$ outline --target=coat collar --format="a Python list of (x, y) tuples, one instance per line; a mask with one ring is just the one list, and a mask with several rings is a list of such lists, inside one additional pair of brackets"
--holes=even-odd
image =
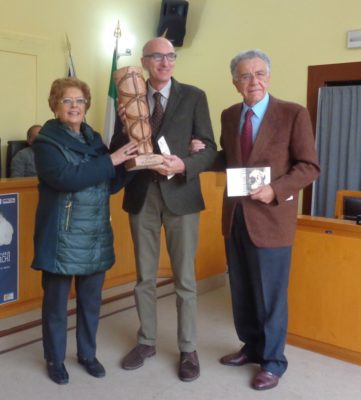
[(278, 101), (274, 97), (270, 96), (270, 100), (259, 129), (257, 137), (254, 143), (252, 151), (249, 158), (249, 162), (251, 163), (257, 158), (257, 154), (259, 154), (265, 150), (273, 139), (275, 134), (277, 134), (278, 130), (279, 111), (278, 106)]
[(62, 123), (59, 119), (53, 119), (46, 122), (41, 130), (39, 136), (40, 141), (42, 136), (42, 135), (48, 137), (62, 146), (81, 153), (90, 154), (97, 154), (96, 151), (99, 146), (95, 141), (95, 135), (93, 130), (88, 124), (84, 123), (81, 124), (81, 131), (85, 137), (86, 143), (81, 142), (75, 138), (68, 134), (66, 125)]
[[(247, 164), (251, 165), (256, 161), (259, 154), (264, 151), (272, 140), (275, 134), (277, 134), (279, 117), (280, 115), (278, 105), (279, 101), (270, 95), (270, 100), (262, 121)], [(240, 117), (244, 103), (239, 103), (230, 108), (229, 123), (231, 124), (230, 128), (233, 133), (234, 131), (234, 141), (233, 145), (235, 150), (235, 156), (238, 163), (242, 163), (242, 159), (240, 145)]]

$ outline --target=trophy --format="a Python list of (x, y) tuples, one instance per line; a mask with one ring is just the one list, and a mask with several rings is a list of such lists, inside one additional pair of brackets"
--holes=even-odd
[(149, 110), (147, 100), (147, 90), (146, 83), (143, 77), (143, 71), (141, 67), (130, 66), (119, 69), (113, 74), (120, 102), (125, 106), (125, 116), (123, 120), (126, 132), (130, 140), (135, 140), (138, 144), (138, 154), (136, 158), (127, 161), (125, 164), (126, 170), (132, 170), (145, 169), (151, 166), (162, 164), (163, 158), (161, 155), (153, 153), (152, 137), (152, 132), (149, 120)]

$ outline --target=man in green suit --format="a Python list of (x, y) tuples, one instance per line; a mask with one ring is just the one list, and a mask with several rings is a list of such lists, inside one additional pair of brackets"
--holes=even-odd
[[(199, 377), (200, 371), (196, 347), (196, 285), (194, 263), (198, 238), (199, 212), (205, 208), (200, 186), (199, 174), (211, 166), (216, 156), (216, 150), (205, 92), (195, 87), (177, 82), (172, 76), (176, 58), (176, 54), (173, 45), (164, 38), (156, 38), (146, 43), (143, 49), (142, 64), (149, 75), (147, 86), (147, 98), (151, 115), (158, 106), (156, 96), (160, 99), (161, 109), (160, 126), (152, 131), (155, 152), (170, 153), (164, 156), (164, 163), (152, 170), (140, 170), (126, 188), (123, 207), (129, 214), (130, 223), (136, 258), (137, 282), (135, 289), (136, 304), (140, 322), (137, 345), (122, 359), (122, 368), (129, 370), (141, 367), (145, 359), (156, 354), (156, 282), (160, 248), (160, 227), (164, 227), (168, 252), (170, 257), (174, 279), (178, 317), (178, 345), (180, 352), (179, 378), (183, 381), (191, 381)], [(203, 150), (193, 154), (189, 150), (193, 137), (200, 140), (206, 145)], [(164, 142), (167, 148), (164, 152)]]

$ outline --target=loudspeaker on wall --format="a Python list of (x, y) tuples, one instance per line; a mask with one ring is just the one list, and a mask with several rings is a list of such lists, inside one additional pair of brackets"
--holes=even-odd
[(188, 10), (188, 1), (182, 0), (162, 0), (161, 8), (160, 13), (160, 18), (157, 31), (157, 36), (163, 36), (170, 40), (175, 47), (179, 47), (183, 45), (183, 42), (186, 31), (186, 21)]

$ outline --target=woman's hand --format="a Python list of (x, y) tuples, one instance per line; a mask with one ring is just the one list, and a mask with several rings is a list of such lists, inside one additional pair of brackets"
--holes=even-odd
[(131, 141), (126, 144), (114, 152), (110, 155), (113, 165), (116, 166), (121, 164), (128, 160), (135, 158), (137, 155), (138, 147), (138, 143), (134, 141)]
[(189, 147), (189, 150), (191, 154), (197, 153), (198, 152), (206, 148), (205, 144), (200, 140), (198, 139), (192, 139), (191, 143)]

